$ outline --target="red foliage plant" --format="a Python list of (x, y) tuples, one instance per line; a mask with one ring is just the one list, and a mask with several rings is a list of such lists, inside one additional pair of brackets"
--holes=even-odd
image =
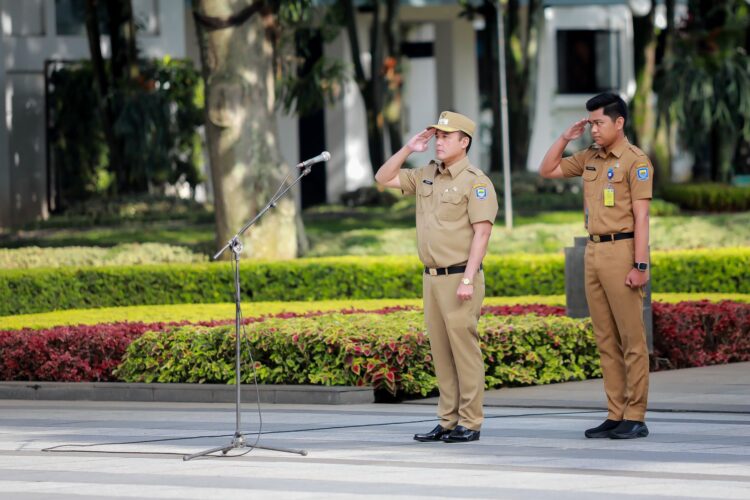
[(750, 360), (750, 304), (725, 301), (714, 303), (706, 301), (694, 301), (675, 304), (668, 304), (656, 302), (652, 303), (654, 323), (654, 356), (656, 368), (676, 368), (695, 367)]
[[(0, 331), (0, 380), (29, 380), (70, 382), (115, 380), (112, 371), (119, 365), (128, 346), (133, 340), (147, 331), (159, 331), (189, 323), (188, 321), (148, 323), (136, 322), (123, 322), (84, 326), (64, 326), (41, 330), (26, 329), (11, 331)], [(653, 302), (654, 322), (654, 357), (657, 368), (681, 368), (750, 360), (750, 304), (730, 302), (712, 303), (704, 301), (673, 304)], [(542, 316), (563, 316), (565, 311), (564, 307), (535, 304), (506, 306), (486, 306), (482, 308), (483, 314), (500, 315), (536, 314)], [(396, 306), (370, 311), (351, 308), (336, 311), (343, 314), (388, 314), (400, 311), (420, 309), (412, 306)], [(303, 313), (281, 313), (269, 316), (283, 318), (320, 316), (329, 313), (322, 310)], [(215, 326), (234, 323), (232, 319), (196, 323), (203, 326)], [(243, 323), (262, 321), (267, 317), (244, 318)]]

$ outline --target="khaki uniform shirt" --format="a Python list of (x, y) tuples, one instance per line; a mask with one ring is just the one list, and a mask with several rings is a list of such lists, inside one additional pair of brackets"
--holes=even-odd
[(652, 199), (653, 167), (648, 157), (639, 148), (630, 144), (626, 138), (621, 138), (608, 150), (595, 144), (590, 147), (562, 160), (560, 165), (565, 177), (583, 176), (585, 224), (589, 234), (608, 234), (634, 231), (633, 200)]
[(484, 221), (494, 222), (498, 208), (497, 197), (490, 179), (480, 170), (470, 164), (468, 158), (463, 158), (449, 167), (440, 162), (434, 160), (427, 166), (415, 169), (402, 169), (399, 174), (401, 188), (404, 194), (417, 194), (416, 218), (418, 253), (423, 264), (428, 267), (447, 267), (465, 264), (468, 260), (474, 232), (472, 224)]

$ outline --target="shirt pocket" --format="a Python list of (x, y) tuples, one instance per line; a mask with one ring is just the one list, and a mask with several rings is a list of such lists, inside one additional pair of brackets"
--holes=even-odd
[(431, 203), (433, 192), (433, 185), (422, 182), (418, 187), (417, 196), (417, 204), (416, 208), (417, 212), (421, 213), (429, 210), (429, 204)]
[(614, 169), (612, 179), (609, 180), (609, 182), (614, 183), (621, 183), (625, 177), (623, 172), (622, 169)]
[(437, 214), (438, 219), (446, 221), (454, 221), (459, 219), (463, 216), (467, 214), (467, 201), (463, 194), (456, 191), (450, 190), (446, 192), (443, 192), (440, 198), (440, 202)]
[(599, 176), (601, 168), (598, 168), (591, 170), (586, 166), (582, 175), (584, 191), (584, 198), (596, 198), (596, 187), (597, 183), (596, 182)]

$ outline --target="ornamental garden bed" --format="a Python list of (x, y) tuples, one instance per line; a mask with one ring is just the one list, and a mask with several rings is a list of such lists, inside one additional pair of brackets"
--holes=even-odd
[[(331, 312), (286, 313), (244, 320), (243, 336), (246, 343), (242, 361), (245, 368), (253, 367), (259, 383), (373, 386), (375, 390), (407, 396), (431, 395), (436, 386), (421, 310), (415, 307), (392, 307), (373, 311), (348, 309)], [(0, 380), (164, 382), (171, 383), (234, 383), (234, 329), (231, 321), (162, 323), (126, 322), (32, 330), (0, 331)], [(590, 320), (564, 318), (562, 306), (530, 305), (485, 307), (479, 327), (488, 388), (551, 383), (599, 377), (600, 373)], [(673, 304), (654, 302), (654, 369), (679, 368), (750, 360), (750, 304), (726, 301), (715, 303), (690, 301)], [(243, 382), (251, 382), (254, 370), (243, 370)]]

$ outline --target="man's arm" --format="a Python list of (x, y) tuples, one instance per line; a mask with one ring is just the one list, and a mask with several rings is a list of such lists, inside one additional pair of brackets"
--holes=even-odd
[[(648, 262), (649, 228), (649, 217), (650, 199), (633, 200), (634, 228), (635, 235), (634, 238), (635, 262)], [(650, 275), (650, 270), (640, 271), (634, 268), (627, 274), (625, 285), (635, 288), (643, 287), (648, 282)]]
[[(482, 221), (472, 224), (474, 234), (471, 245), (469, 256), (463, 277), (470, 279), (473, 283), (475, 275), (478, 271), (483, 259), (486, 254), (488, 244), (492, 229), (492, 223), (488, 221)], [(473, 285), (464, 285), (462, 282), (457, 289), (457, 294), (460, 300), (468, 300), (472, 298), (474, 289)]]
[(542, 177), (547, 178), (563, 178), (564, 174), (560, 165), (562, 160), (562, 156), (569, 142), (578, 138), (582, 135), (588, 122), (588, 119), (583, 119), (571, 125), (555, 142), (554, 142), (545, 155), (539, 167), (539, 172)]
[(435, 129), (427, 129), (414, 136), (398, 151), (387, 160), (378, 170), (375, 175), (376, 182), (382, 186), (394, 188), (401, 188), (399, 176), (399, 172), (405, 161), (410, 156), (412, 152), (423, 152), (427, 150), (427, 146), (429, 141), (435, 133)]

